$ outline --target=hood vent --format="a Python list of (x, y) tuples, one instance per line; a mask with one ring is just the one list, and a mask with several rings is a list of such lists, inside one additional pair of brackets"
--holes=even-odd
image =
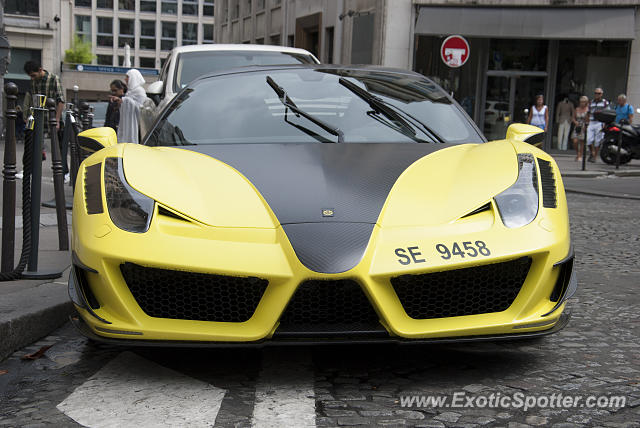
[(542, 187), (543, 203), (543, 207), (548, 208), (557, 208), (556, 184), (553, 169), (550, 162), (537, 158), (540, 174)]
[(158, 207), (158, 214), (162, 216), (164, 216), (183, 221), (187, 222), (191, 222), (192, 221), (160, 205)]
[(491, 210), (491, 202), (487, 202), (487, 203), (463, 216), (460, 218), (466, 218), (480, 213), (483, 212)]

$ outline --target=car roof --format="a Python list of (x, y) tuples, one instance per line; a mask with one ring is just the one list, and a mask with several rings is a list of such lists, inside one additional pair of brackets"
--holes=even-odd
[(192, 86), (198, 82), (217, 76), (234, 74), (238, 74), (262, 71), (306, 68), (315, 69), (345, 70), (354, 71), (376, 71), (391, 74), (399, 74), (409, 76), (416, 78), (422, 79), (435, 84), (431, 79), (419, 73), (404, 69), (395, 68), (373, 65), (349, 65), (327, 64), (291, 64), (289, 65), (259, 65), (247, 66), (207, 73), (202, 75), (190, 82), (188, 86)]
[(203, 44), (201, 45), (190, 45), (177, 47), (173, 48), (173, 53), (197, 52), (208, 51), (252, 51), (275, 52), (283, 52), (314, 56), (310, 52), (304, 49), (283, 46), (267, 45), (245, 44)]

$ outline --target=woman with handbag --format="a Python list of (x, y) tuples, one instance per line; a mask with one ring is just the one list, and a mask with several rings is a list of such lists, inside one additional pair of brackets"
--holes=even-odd
[(582, 157), (584, 154), (584, 148), (586, 137), (586, 131), (589, 121), (589, 106), (588, 108), (589, 99), (585, 96), (581, 96), (579, 100), (579, 105), (574, 111), (572, 121), (574, 125), (574, 129), (571, 136), (574, 149), (576, 150), (577, 155), (575, 159), (577, 161), (582, 161)]

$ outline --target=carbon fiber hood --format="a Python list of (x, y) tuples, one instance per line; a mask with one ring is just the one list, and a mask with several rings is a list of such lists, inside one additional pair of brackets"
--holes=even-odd
[(415, 161), (433, 152), (452, 146), (448, 144), (236, 144), (232, 145), (214, 145), (188, 146), (184, 148), (208, 155), (233, 167), (245, 176), (262, 194), (283, 227), (300, 261), (311, 270), (324, 273), (339, 273), (351, 269), (361, 260), (384, 203), (398, 177)]

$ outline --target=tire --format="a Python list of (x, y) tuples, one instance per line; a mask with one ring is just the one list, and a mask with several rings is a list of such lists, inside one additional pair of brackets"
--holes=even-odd
[[(609, 138), (604, 141), (600, 149), (600, 157), (603, 162), (610, 165), (615, 165), (617, 156), (616, 152), (617, 148), (617, 138)], [(628, 163), (631, 159), (630, 155), (626, 155), (620, 154), (620, 165)], [(612, 151), (609, 149), (613, 147)]]

